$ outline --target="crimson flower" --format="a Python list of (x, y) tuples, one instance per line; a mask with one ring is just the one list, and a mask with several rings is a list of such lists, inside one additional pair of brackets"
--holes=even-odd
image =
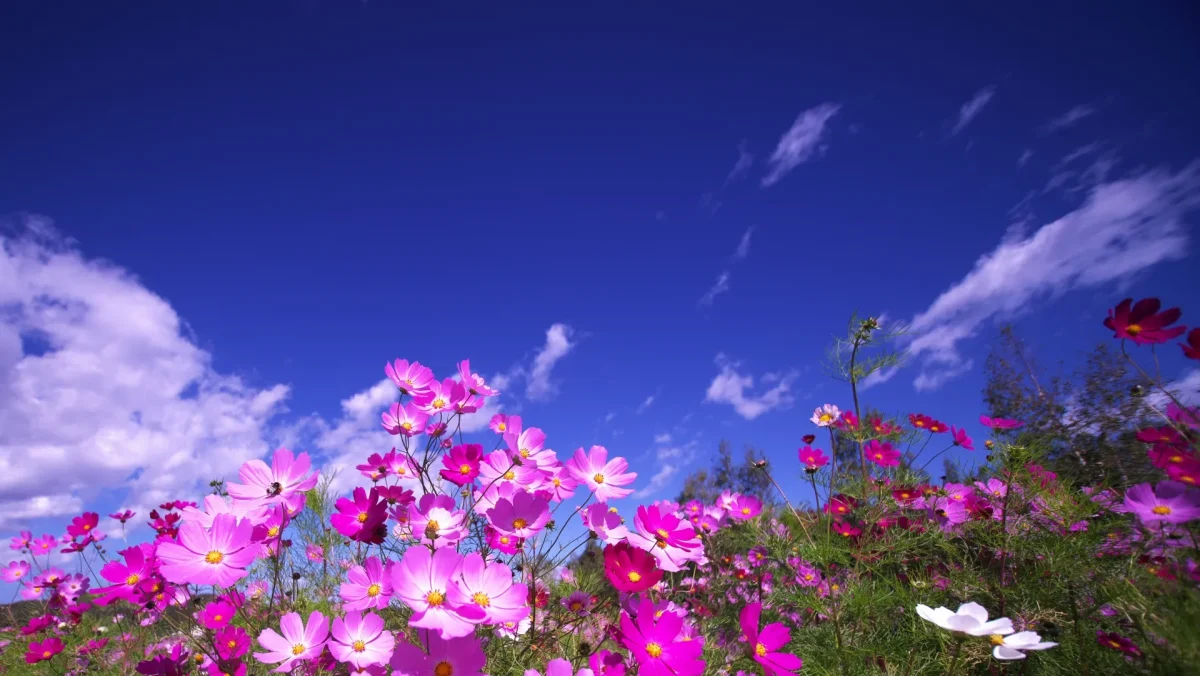
[(1186, 342), (1180, 345), (1186, 358), (1196, 360), (1200, 360), (1200, 328), (1194, 328), (1186, 335)]
[(1097, 642), (1102, 646), (1119, 651), (1128, 655), (1137, 657), (1141, 656), (1141, 651), (1131, 640), (1119, 634), (1110, 632), (1097, 631)]
[(663, 571), (658, 568), (656, 559), (649, 553), (622, 541), (615, 545), (607, 545), (604, 550), (604, 558), (605, 574), (616, 589), (623, 592), (632, 593), (644, 591), (656, 585), (663, 578)]
[(361, 486), (353, 491), (353, 499), (339, 498), (334, 505), (338, 513), (331, 515), (330, 520), (337, 532), (353, 540), (375, 544), (380, 544), (386, 536), (386, 502), (381, 500), (377, 489), (372, 488), (369, 493)]
[(1156, 298), (1143, 299), (1134, 304), (1131, 298), (1127, 298), (1110, 310), (1103, 324), (1114, 332), (1114, 337), (1131, 340), (1137, 344), (1161, 344), (1182, 335), (1187, 329), (1183, 326), (1167, 328), (1181, 317), (1180, 308), (1171, 308), (1160, 312), (1161, 302)]

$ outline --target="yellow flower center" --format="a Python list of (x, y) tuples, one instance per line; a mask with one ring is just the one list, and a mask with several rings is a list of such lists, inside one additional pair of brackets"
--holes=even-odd
[(627, 579), (631, 582), (635, 583), (639, 582), (642, 578), (641, 574), (636, 571), (630, 571), (627, 575)]
[(582, 605), (579, 601), (575, 601), (570, 604), (570, 608), (573, 612), (577, 612), (582, 609)]
[(366, 592), (368, 596), (373, 598), (379, 596), (382, 590), (381, 585), (377, 584), (372, 584), (368, 587)]
[(506, 423), (504, 422), (499, 422), (497, 426), (498, 430), (502, 432), (506, 431)]
[(411, 431), (413, 428), (413, 426), (411, 422), (406, 421), (404, 422), (399, 426), (407, 431)]
[(434, 671), (435, 676), (453, 676), (454, 670), (452, 665), (447, 661), (442, 661), (435, 666)]
[(445, 597), (441, 591), (433, 590), (428, 593), (426, 599), (427, 603), (431, 606), (436, 607), (440, 606), (444, 603)]
[(352, 645), (353, 650), (356, 652), (364, 652), (366, 648), (366, 643), (361, 640), (356, 640)]
[(462, 464), (459, 469), (461, 475), (469, 475), (472, 469), (469, 464)]
[(52, 656), (52, 652), (48, 650), (45, 650), (42, 655), (43, 659), (48, 659)]
[(741, 513), (744, 515), (749, 515), (751, 512), (750, 508), (746, 507), (741, 508)]
[(369, 517), (368, 513), (364, 512), (360, 512), (357, 517), (358, 523), (365, 523)]
[(519, 452), (520, 456), (527, 459), (530, 455), (530, 450), (526, 448), (522, 448)]
[(218, 564), (222, 562), (224, 557), (223, 553), (214, 550), (207, 553), (205, 557), (205, 561), (210, 564)]
[(831, 414), (826, 413), (822, 413), (819, 418), (820, 423), (827, 423), (831, 422), (832, 418)]
[(277, 537), (280, 531), (278, 526), (271, 526), (268, 530), (268, 537)]
[(297, 656), (305, 652), (306, 648), (305, 644), (295, 644), (291, 650), (292, 654)]
[(526, 527), (528, 523), (525, 519), (521, 518), (517, 518), (513, 520), (512, 527), (515, 529), (522, 529)]
[(216, 622), (220, 622), (223, 620), (223, 616), (219, 614), (215, 615), (214, 614), (213, 620)]
[(446, 402), (443, 398), (437, 397), (432, 402), (432, 407), (436, 409), (440, 409), (446, 406)]
[(660, 538), (664, 538), (664, 539), (669, 537), (669, 532), (664, 529), (659, 528), (656, 532), (656, 533)]
[(126, 580), (126, 584), (131, 586), (137, 584), (140, 580), (140, 576), (136, 573), (128, 576)]
[(593, 476), (593, 481), (598, 484), (603, 484), (605, 480), (604, 474), (598, 473)]
[(83, 526), (83, 530), (88, 531), (93, 527), (89, 524), (84, 524)]
[(561, 479), (556, 477), (552, 480), (552, 484), (556, 487), (560, 487), (562, 482), (561, 483)]
[(651, 642), (646, 645), (646, 651), (649, 656), (653, 658), (659, 658), (663, 652), (663, 648), (657, 643)]
[(515, 472), (512, 470), (507, 470), (503, 476), (504, 479), (510, 481), (515, 478)]
[(508, 545), (510, 541), (510, 537), (506, 535), (502, 535), (499, 539), (500, 543), (504, 545)]
[(768, 651), (766, 647), (761, 643), (756, 643), (754, 651), (757, 656), (762, 657), (766, 655)]
[(805, 580), (810, 581), (814, 579), (814, 574), (810, 573), (806, 573), (804, 576)]
[(485, 608), (490, 606), (490, 598), (486, 593), (482, 592), (476, 592), (472, 598), (474, 603), (481, 607), (485, 607)]
[(1142, 327), (1138, 324), (1134, 323), (1128, 325), (1126, 330), (1129, 335), (1135, 336), (1142, 332)]
[(1121, 649), (1122, 647), (1121, 643), (1115, 640), (1111, 639), (1107, 643), (1112, 647), (1116, 649)]
[(227, 642), (227, 647), (232, 650), (232, 649), (236, 648), (238, 642), (234, 639), (232, 639)]
[(1004, 636), (998, 634), (994, 634), (989, 636), (990, 643), (996, 646), (1003, 645), (1004, 640)]
[(1153, 508), (1152, 512), (1157, 515), (1169, 515), (1172, 511), (1170, 507), (1165, 505), (1158, 505)]

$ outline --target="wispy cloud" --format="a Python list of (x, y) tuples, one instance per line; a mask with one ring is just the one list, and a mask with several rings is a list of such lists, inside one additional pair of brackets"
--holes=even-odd
[(796, 167), (823, 153), (828, 143), (828, 122), (839, 112), (841, 105), (832, 103), (825, 103), (801, 112), (788, 131), (783, 134), (774, 151), (768, 160), (768, 170), (760, 185), (770, 187), (782, 179)]
[(728, 262), (726, 269), (719, 274), (716, 281), (698, 301), (697, 305), (701, 307), (711, 306), (716, 297), (730, 290), (731, 272), (732, 266), (746, 259), (750, 252), (752, 236), (757, 226), (750, 226), (743, 234), (732, 257)]
[(968, 101), (961, 106), (955, 123), (951, 132), (952, 136), (959, 134), (965, 128), (978, 116), (993, 97), (995, 93), (995, 86), (990, 86), (980, 90)]
[(799, 374), (793, 370), (783, 375), (775, 374), (774, 378), (764, 377), (764, 382), (775, 382), (774, 386), (758, 394), (754, 394), (754, 377), (739, 372), (740, 363), (730, 360), (725, 354), (718, 354), (715, 359), (719, 371), (706, 391), (705, 402), (730, 404), (741, 417), (747, 420), (752, 420), (773, 409), (786, 408), (795, 400), (789, 388)]
[(617, 417), (617, 412), (609, 412), (604, 418), (604, 422), (606, 423), (610, 422)]
[(687, 467), (694, 459), (697, 445), (694, 440), (684, 445), (670, 445), (669, 436), (666, 441), (661, 441), (656, 437), (657, 447), (654, 454), (655, 466), (659, 468), (647, 485), (634, 493), (634, 497), (640, 499), (648, 498), (657, 494), (664, 489), (679, 472), (681, 468)]
[(547, 400), (557, 393), (557, 386), (551, 379), (554, 366), (574, 348), (576, 344), (571, 341), (573, 333), (571, 327), (561, 323), (555, 323), (547, 330), (545, 343), (534, 359), (526, 385), (526, 396), (533, 400)]
[(669, 433), (661, 433), (655, 435), (654, 440), (656, 444), (670, 444), (672, 437)]
[(644, 412), (654, 404), (656, 399), (656, 395), (650, 395), (638, 406), (636, 410), (636, 414), (641, 414)]
[(1094, 106), (1089, 104), (1082, 104), (1074, 107), (1059, 116), (1052, 119), (1045, 123), (1041, 129), (1043, 133), (1050, 134), (1073, 126), (1080, 121), (1096, 113), (1098, 109)]
[[(912, 320), (910, 351), (922, 368), (913, 385), (919, 389), (933, 389), (972, 367), (972, 361), (960, 353), (960, 342), (975, 335), (980, 326), (996, 316), (1010, 316), (1027, 311), (1040, 301), (1060, 295), (1072, 289), (1096, 287), (1119, 281), (1158, 263), (1185, 256), (1188, 241), (1183, 218), (1200, 204), (1200, 162), (1175, 173), (1164, 169), (1143, 172), (1094, 186), (1079, 208), (1023, 237), (1008, 237), (993, 250), (977, 259), (973, 269)], [(875, 381), (888, 379), (894, 372)]]
[(744, 139), (737, 146), (738, 157), (733, 167), (727, 176), (724, 184), (723, 189), (733, 183), (745, 177), (753, 165), (755, 158), (747, 149), (747, 143)]
[(1026, 148), (1019, 157), (1017, 161), (1017, 167), (1024, 167), (1033, 156), (1034, 152), (1030, 149)]

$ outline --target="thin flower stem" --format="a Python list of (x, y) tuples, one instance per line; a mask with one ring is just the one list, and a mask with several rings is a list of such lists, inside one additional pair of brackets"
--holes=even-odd
[(810, 544), (814, 544), (811, 534), (808, 530), (804, 520), (792, 504), (782, 489), (765, 467), (761, 468), (763, 472), (782, 497), (790, 510), (796, 518)]
[(958, 664), (960, 658), (962, 645), (964, 640), (960, 638), (956, 642), (954, 649), (952, 653), (952, 658), (950, 666), (947, 672), (947, 676), (953, 676)]

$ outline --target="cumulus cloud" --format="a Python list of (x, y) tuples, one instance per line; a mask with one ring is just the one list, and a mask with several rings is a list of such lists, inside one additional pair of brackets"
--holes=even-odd
[(102, 491), (124, 494), (123, 502), (140, 511), (168, 499), (196, 497), (211, 479), (232, 476), (246, 458), (267, 454), (271, 419), (283, 411), (289, 388), (281, 383), (261, 388), (213, 369), (210, 355), (183, 335), (181, 320), (167, 301), (145, 288), (131, 273), (111, 263), (88, 258), (58, 233), (48, 218), (24, 217), (18, 234), (0, 239), (0, 529), (31, 518), (71, 515)]
[(753, 393), (755, 380), (752, 376), (739, 373), (740, 363), (732, 361), (723, 354), (718, 354), (715, 360), (720, 371), (708, 387), (705, 402), (730, 404), (741, 417), (747, 420), (752, 420), (771, 410), (790, 407), (794, 400), (790, 388), (798, 374), (794, 370), (776, 378), (774, 386), (757, 395)]
[(571, 339), (573, 332), (570, 326), (560, 323), (555, 323), (547, 330), (545, 344), (536, 355), (526, 383), (526, 397), (535, 400), (546, 400), (553, 397), (557, 392), (557, 385), (551, 380), (552, 372), (556, 364), (577, 345)]
[(763, 187), (770, 187), (782, 179), (796, 167), (822, 154), (828, 145), (828, 123), (839, 112), (841, 105), (832, 103), (825, 103), (801, 112), (787, 132), (783, 134), (768, 162), (768, 171), (761, 183)]
[(1072, 108), (1061, 115), (1050, 120), (1042, 127), (1043, 133), (1053, 133), (1073, 126), (1080, 121), (1092, 115), (1097, 112), (1097, 107), (1087, 104), (1081, 104)]
[(990, 86), (980, 90), (968, 101), (960, 107), (959, 114), (951, 132), (951, 136), (959, 134), (964, 129), (979, 115), (995, 94), (995, 86)]
[(975, 335), (980, 326), (994, 317), (1020, 314), (1040, 302), (1073, 289), (1097, 287), (1122, 280), (1158, 263), (1184, 257), (1188, 241), (1183, 218), (1200, 203), (1200, 162), (1175, 173), (1161, 168), (1096, 185), (1077, 209), (1023, 237), (1009, 237), (977, 260), (972, 270), (911, 321), (911, 354), (922, 365), (914, 385), (919, 389), (932, 389), (972, 367), (970, 361), (960, 353), (960, 342)]

